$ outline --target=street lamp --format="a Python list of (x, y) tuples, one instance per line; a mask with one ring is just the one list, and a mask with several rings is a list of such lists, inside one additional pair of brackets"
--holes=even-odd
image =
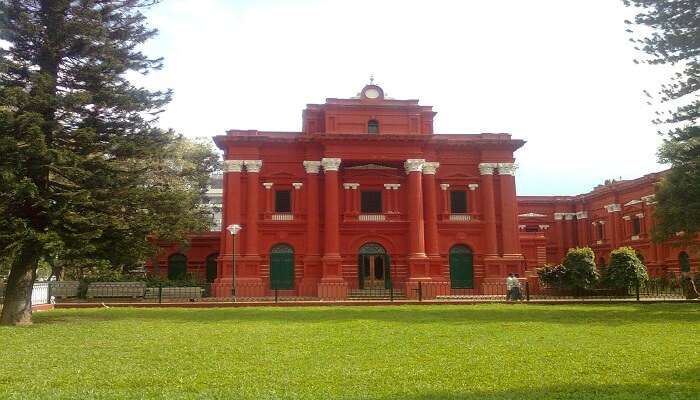
[(235, 303), (236, 299), (236, 274), (235, 253), (235, 238), (237, 234), (242, 228), (242, 226), (237, 224), (231, 224), (226, 228), (230, 233), (232, 237), (232, 298)]

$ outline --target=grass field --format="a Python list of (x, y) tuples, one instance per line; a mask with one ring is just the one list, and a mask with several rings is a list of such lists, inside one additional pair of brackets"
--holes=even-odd
[(700, 304), (595, 305), (498, 305), (203, 309), (119, 309), (57, 310), (35, 314), (35, 325), (24, 328), (0, 328), (0, 398), (100, 399), (104, 398), (221, 399), (519, 399), (700, 399)]

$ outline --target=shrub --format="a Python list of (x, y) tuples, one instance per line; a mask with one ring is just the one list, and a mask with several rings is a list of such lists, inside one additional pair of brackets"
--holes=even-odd
[(557, 265), (553, 266), (545, 266), (536, 270), (540, 281), (545, 286), (553, 288), (564, 288), (565, 286), (564, 282), (566, 272), (565, 268), (561, 265)]
[(574, 289), (585, 289), (594, 287), (597, 283), (599, 278), (595, 263), (595, 255), (591, 248), (587, 247), (580, 248), (576, 247), (568, 250), (567, 254), (562, 264), (565, 272), (564, 279), (564, 283), (566, 287)]
[(616, 288), (628, 288), (640, 285), (648, 280), (648, 276), (646, 268), (637, 256), (634, 249), (630, 247), (621, 247), (611, 252), (610, 260), (606, 272), (605, 281), (606, 285)]

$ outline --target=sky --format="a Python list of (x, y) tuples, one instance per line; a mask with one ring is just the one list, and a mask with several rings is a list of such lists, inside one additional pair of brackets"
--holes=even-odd
[(372, 1), (264, 0), (249, 1), (219, 0), (166, 0), (148, 11), (149, 24), (161, 33), (144, 47), (146, 54), (165, 57), (164, 69), (136, 79), (136, 83), (155, 89), (173, 88), (175, 97), (158, 123), (190, 137), (212, 137), (231, 129), (301, 131), (301, 112), (307, 103), (322, 103), (328, 97), (353, 97), (373, 77), (390, 98), (415, 99), (437, 111), (434, 127), (436, 133), (506, 132), (527, 142), (515, 155), (519, 168), (516, 174), (518, 195), (572, 195), (585, 193), (608, 178), (631, 179), (666, 168), (657, 163), (656, 152), (661, 139), (651, 121), (658, 106), (649, 106), (642, 90), (655, 91), (668, 75), (662, 68), (632, 62), (643, 55), (633, 48), (623, 20), (632, 18), (634, 12), (617, 0), (488, 0)]

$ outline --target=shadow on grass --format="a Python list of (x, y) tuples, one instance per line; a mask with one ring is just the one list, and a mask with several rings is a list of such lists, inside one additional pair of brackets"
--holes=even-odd
[(527, 389), (529, 388), (507, 390), (491, 392), (487, 391), (457, 393), (446, 391), (436, 391), (411, 394), (402, 394), (371, 397), (357, 397), (375, 400), (430, 400), (443, 399), (466, 400), (502, 400), (506, 399), (519, 400), (542, 399), (573, 400), (588, 400), (613, 399), (617, 400), (662, 399), (698, 399), (700, 395), (700, 389), (696, 383), (688, 382), (660, 385), (638, 384), (598, 385), (576, 385), (556, 386)]
[[(613, 399), (618, 400), (697, 399), (700, 392), (696, 381), (673, 382), (666, 384), (597, 384), (547, 385), (546, 383), (534, 388), (506, 388), (492, 391), (444, 390), (418, 391), (414, 393), (407, 393), (405, 388), (397, 387), (395, 393), (389, 394), (371, 393), (371, 388), (367, 388), (369, 393), (361, 391), (347, 395), (341, 387), (331, 392), (318, 388), (318, 393), (305, 393), (291, 392), (281, 388), (275, 388), (274, 394), (267, 394), (265, 388), (259, 391), (253, 390), (242, 396), (239, 388), (219, 388), (173, 392), (173, 388), (166, 388), (157, 392), (147, 389), (116, 390), (103, 389), (97, 392), (91, 390), (90, 395), (100, 394), (99, 398), (112, 399), (145, 399), (154, 398), (163, 399), (168, 398), (187, 399), (191, 398), (204, 399), (334, 399), (395, 400), (526, 400), (539, 399), (576, 400), (604, 400)], [(83, 390), (52, 391), (51, 396), (45, 397), (40, 389), (31, 393), (33, 398), (69, 399), (76, 398), (87, 398)]]
[(192, 309), (164, 308), (160, 309), (126, 308), (92, 309), (85, 310), (63, 309), (35, 315), (36, 324), (69, 323), (103, 321), (134, 320), (160, 322), (196, 322), (200, 323), (239, 322), (322, 323), (340, 323), (358, 320), (367, 320), (390, 323), (424, 324), (517, 323), (590, 324), (618, 325), (672, 322), (700, 323), (700, 304), (626, 304), (622, 305), (570, 305), (562, 306), (540, 305), (487, 305), (443, 306), (331, 307), (305, 307), (301, 308), (271, 307)]

